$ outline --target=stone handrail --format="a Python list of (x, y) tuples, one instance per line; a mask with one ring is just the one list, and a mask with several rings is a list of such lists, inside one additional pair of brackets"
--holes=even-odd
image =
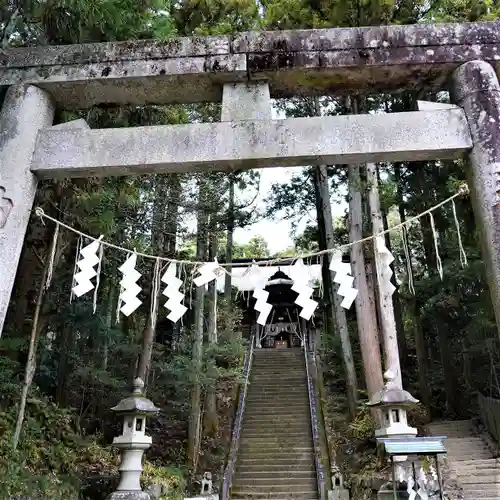
[(326, 500), (326, 490), (325, 475), (321, 459), (321, 446), (319, 436), (319, 426), (317, 412), (317, 405), (314, 385), (311, 373), (310, 366), (308, 342), (308, 338), (304, 343), (304, 352), (306, 369), (308, 390), (311, 421), (311, 426), (314, 448), (317, 482), (320, 500)]
[(223, 478), (222, 491), (222, 500), (228, 500), (230, 497), (230, 491), (232, 482), (232, 478), (236, 462), (237, 455), (239, 447), (239, 443), (245, 408), (246, 399), (253, 356), (253, 352), (255, 340), (255, 335), (251, 335), (250, 343), (245, 356), (243, 374), (244, 380), (239, 392), (239, 398), (235, 421), (233, 427), (232, 439), (227, 466), (226, 467)]
[(478, 404), (480, 412), (480, 418), (483, 424), (497, 444), (500, 444), (500, 400), (485, 396), (478, 392)]

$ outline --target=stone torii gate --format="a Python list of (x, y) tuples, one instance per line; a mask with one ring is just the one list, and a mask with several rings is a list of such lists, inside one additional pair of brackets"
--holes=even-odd
[[(469, 174), (476, 218), (481, 229), (483, 253), (497, 322), (500, 326), (500, 87), (494, 68), (500, 59), (500, 25), (496, 23), (449, 24), (247, 33), (230, 36), (181, 38), (166, 42), (145, 41), (12, 49), (0, 52), (0, 86), (8, 88), (0, 117), (0, 334), (4, 323), (38, 179), (242, 169), (260, 167), (391, 161), (409, 161), (455, 158), (468, 154), (471, 166)], [(450, 88), (456, 107), (403, 113), (271, 120), (271, 97), (390, 92), (424, 85), (434, 90)], [(80, 109), (101, 103), (142, 105), (149, 104), (186, 103), (222, 100), (221, 123), (92, 130), (82, 120), (53, 127), (54, 108)]]

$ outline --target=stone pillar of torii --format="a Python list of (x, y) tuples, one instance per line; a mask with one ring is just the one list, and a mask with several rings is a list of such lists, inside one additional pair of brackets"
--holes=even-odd
[[(404, 113), (296, 118), (281, 120), (271, 120), (271, 79), (242, 81), (241, 72), (226, 73), (221, 84), (222, 104), (221, 122), (215, 123), (99, 130), (91, 130), (80, 120), (52, 127), (57, 98), (57, 87), (51, 92), (50, 80), (41, 85), (24, 82), (9, 86), (0, 115), (0, 334), (3, 328), (36, 191), (37, 179), (124, 175), (156, 172), (160, 173), (242, 169), (269, 166), (400, 161), (456, 157), (468, 152), (471, 167), (469, 180), (475, 215), (481, 231), (482, 248), (496, 319), (500, 322), (500, 86), (494, 69), (488, 62), (471, 60), (458, 67), (451, 76), (451, 91), (456, 107)], [(385, 366), (400, 375), (396, 334), (386, 336), (386, 352), (392, 352), (397, 366)], [(302, 85), (313, 85), (313, 79)], [(384, 273), (377, 273), (379, 280)]]

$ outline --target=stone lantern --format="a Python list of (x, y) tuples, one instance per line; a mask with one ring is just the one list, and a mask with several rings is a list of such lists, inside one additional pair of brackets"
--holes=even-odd
[(149, 500), (150, 496), (141, 490), (140, 479), (142, 468), (142, 458), (144, 451), (151, 447), (152, 437), (145, 435), (146, 419), (149, 415), (155, 414), (160, 410), (154, 404), (143, 395), (144, 382), (138, 377), (134, 382), (133, 394), (119, 402), (112, 410), (123, 417), (123, 423), (122, 434), (114, 439), (112, 444), (121, 450), (120, 481), (116, 491), (108, 497), (108, 500)]
[(382, 423), (380, 428), (375, 431), (375, 437), (380, 438), (405, 437), (416, 436), (418, 431), (408, 425), (407, 416), (407, 409), (411, 406), (419, 402), (408, 392), (399, 387), (394, 380), (392, 372), (389, 369), (384, 375), (386, 383), (383, 389), (375, 394), (367, 404), (367, 406), (380, 409), (382, 413)]

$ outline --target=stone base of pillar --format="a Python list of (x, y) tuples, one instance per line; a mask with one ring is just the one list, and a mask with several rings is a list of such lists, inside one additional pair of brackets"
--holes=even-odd
[(401, 484), (402, 483), (397, 483), (396, 490), (396, 497), (394, 497), (393, 485), (391, 481), (383, 485), (380, 489), (377, 494), (377, 500), (400, 500), (409, 498), (409, 494), (406, 487)]
[(115, 492), (108, 496), (106, 500), (151, 500), (151, 496), (147, 493), (142, 491), (122, 491), (118, 492)]

